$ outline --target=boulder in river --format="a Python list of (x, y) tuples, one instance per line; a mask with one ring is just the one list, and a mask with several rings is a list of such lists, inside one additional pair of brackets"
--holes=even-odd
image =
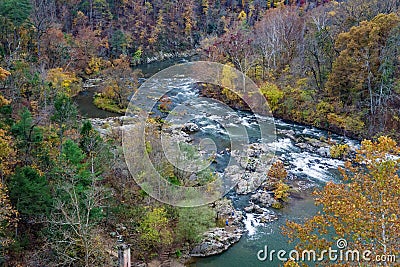
[(258, 191), (250, 197), (251, 201), (256, 204), (260, 206), (260, 207), (267, 208), (271, 206), (276, 202), (277, 202), (268, 192), (264, 191)]
[(250, 206), (244, 208), (244, 210), (246, 213), (250, 213), (254, 212), (255, 206), (255, 204), (251, 204)]
[(229, 199), (224, 198), (219, 200), (214, 203), (213, 208), (217, 213), (219, 218), (229, 218), (229, 223), (232, 227), (232, 225), (239, 227), (243, 227), (243, 216), (242, 211), (236, 210), (233, 206), (232, 201)]
[(225, 169), (225, 177), (230, 180), (236, 184), (236, 192), (239, 194), (247, 194), (255, 190), (267, 179), (266, 172), (268, 169), (272, 159), (273, 155), (271, 149), (267, 144), (257, 143), (247, 145), (242, 151), (235, 150), (231, 152), (231, 156), (233, 157), (237, 164), (229, 166)]
[(184, 124), (182, 128), (182, 131), (189, 133), (191, 133), (199, 131), (200, 128), (199, 127), (197, 124), (191, 122), (187, 122), (189, 123)]
[(227, 250), (230, 246), (239, 241), (244, 231), (238, 228), (232, 231), (230, 229), (226, 230), (225, 228), (214, 228), (205, 233), (203, 238), (201, 242), (192, 249), (190, 255), (194, 257), (204, 257), (219, 254)]
[(267, 223), (272, 222), (278, 220), (278, 216), (274, 213), (263, 213), (265, 214), (261, 215), (260, 219), (260, 223)]

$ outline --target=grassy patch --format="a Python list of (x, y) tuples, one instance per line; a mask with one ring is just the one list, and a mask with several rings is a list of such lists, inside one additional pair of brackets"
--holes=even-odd
[(100, 94), (95, 95), (95, 96), (93, 101), (94, 105), (100, 109), (116, 113), (121, 114), (125, 114), (126, 110), (125, 108), (120, 108), (113, 100), (103, 96)]

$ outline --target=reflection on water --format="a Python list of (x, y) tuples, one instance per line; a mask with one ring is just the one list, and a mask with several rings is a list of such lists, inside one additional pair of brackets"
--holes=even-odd
[[(95, 93), (98, 90), (97, 87), (91, 87), (86, 90), (81, 92), (76, 96), (75, 95), (74, 100), (78, 106), (79, 111), (82, 116), (88, 118), (103, 118), (119, 116), (119, 114), (102, 110), (97, 108), (93, 103), (93, 97)], [(183, 63), (184, 61), (191, 60), (196, 60), (195, 56), (190, 58), (181, 58), (171, 59), (159, 62), (156, 62), (149, 64), (140, 65), (135, 68), (141, 70), (143, 78), (148, 78), (155, 74), (161, 70), (166, 68), (175, 64)]]
[(119, 114), (99, 109), (93, 103), (93, 98), (95, 91), (95, 87), (92, 87), (85, 91), (80, 92), (77, 96), (74, 97), (74, 101), (77, 103), (79, 112), (83, 117), (90, 118), (101, 118), (114, 117), (119, 116)]

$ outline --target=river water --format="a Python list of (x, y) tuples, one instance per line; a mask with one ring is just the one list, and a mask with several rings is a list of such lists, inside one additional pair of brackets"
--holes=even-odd
[[(311, 191), (322, 186), (329, 181), (340, 182), (340, 177), (337, 168), (343, 165), (343, 161), (322, 156), (318, 153), (300, 147), (296, 140), (330, 138), (334, 141), (357, 146), (359, 142), (318, 129), (276, 119), (274, 120), (277, 134), (274, 144), (276, 148), (276, 156), (284, 162), (291, 176), (302, 183), (306, 189), (292, 197), (283, 209), (270, 211), (277, 214), (279, 219), (270, 223), (262, 224), (256, 219), (255, 214), (245, 213), (244, 223), (246, 231), (239, 242), (220, 255), (197, 259), (189, 265), (193, 267), (208, 266), (222, 267), (247, 266), (279, 266), (283, 264), (278, 261), (266, 261), (262, 262), (257, 259), (257, 252), (267, 245), (269, 249), (279, 250), (284, 249), (288, 251), (294, 248), (294, 244), (289, 244), (287, 238), (281, 234), (281, 228), (287, 220), (296, 221), (304, 221), (304, 219), (314, 215), (318, 209), (315, 205), (311, 196)], [(199, 126), (199, 131), (191, 135), (194, 140), (199, 140), (210, 137), (218, 146), (217, 151), (224, 151), (229, 145), (229, 135), (219, 122), (225, 119), (221, 114), (213, 114), (213, 108), (217, 109), (218, 107), (211, 107), (208, 113), (203, 116), (196, 111), (201, 109), (201, 103), (199, 93), (189, 80), (175, 80), (168, 95), (172, 101), (172, 108), (182, 103), (195, 114), (191, 121)], [(245, 127), (252, 142), (257, 141), (259, 127), (254, 119), (255, 115), (248, 112), (236, 111), (236, 123)], [(85, 111), (91, 117), (102, 117), (116, 114), (103, 113), (90, 104), (90, 94), (77, 99), (81, 111)], [(249, 196), (238, 195), (231, 192), (226, 196), (232, 199), (235, 207), (242, 210), (248, 205)], [(148, 66), (142, 70), (148, 77), (159, 70), (175, 63), (177, 61), (169, 61)], [(217, 158), (216, 169), (223, 169), (224, 164), (227, 160), (227, 153), (218, 153)], [(160, 114), (155, 107), (154, 114)], [(289, 137), (287, 131), (291, 133)]]
[[(357, 141), (339, 135), (331, 134), (323, 130), (274, 119), (277, 135), (274, 144), (276, 148), (275, 155), (284, 162), (291, 176), (304, 185), (305, 189), (290, 199), (283, 209), (279, 210), (270, 209), (270, 211), (277, 214), (279, 219), (271, 223), (261, 224), (254, 214), (246, 213), (244, 223), (247, 230), (239, 242), (220, 255), (196, 259), (194, 263), (190, 264), (191, 267), (204, 266), (226, 267), (241, 266), (278, 266), (282, 263), (276, 260), (272, 262), (266, 261), (262, 262), (257, 259), (257, 252), (267, 245), (269, 249), (289, 251), (294, 248), (294, 244), (289, 244), (288, 239), (281, 234), (281, 228), (287, 220), (300, 222), (316, 213), (318, 209), (314, 204), (311, 192), (316, 188), (321, 188), (327, 181), (340, 182), (338, 167), (344, 165), (343, 161), (322, 156), (317, 152), (302, 148), (296, 140), (310, 140), (330, 139), (335, 142), (346, 143), (354, 147), (359, 146)], [(200, 100), (199, 93), (190, 81), (184, 80), (180, 81), (175, 79), (170, 91), (169, 96), (172, 102), (171, 109), (181, 105), (185, 105), (186, 117), (193, 117), (190, 121), (199, 126), (199, 131), (192, 134), (194, 141), (206, 138), (211, 139), (217, 146), (217, 151), (224, 151), (229, 145), (229, 135), (227, 129), (222, 124), (232, 127), (245, 126), (250, 143), (259, 141), (259, 126), (255, 117), (263, 118), (250, 112), (234, 111), (236, 124), (226, 120), (233, 117), (233, 114), (225, 114), (219, 110), (220, 108), (217, 104), (213, 105), (208, 101)], [(232, 199), (235, 207), (240, 210), (249, 205), (249, 196), (238, 195), (231, 192), (226, 196)], [(217, 159), (216, 170), (223, 169), (229, 159), (228, 153), (217, 153)], [(207, 112), (202, 112), (205, 105)], [(176, 123), (172, 118), (169, 122)], [(152, 110), (157, 114), (157, 109)]]
[[(96, 87), (91, 87), (86, 90), (81, 92), (76, 96), (74, 97), (74, 101), (77, 103), (79, 112), (83, 117), (90, 118), (105, 118), (119, 116), (119, 114), (99, 109), (93, 104), (93, 98), (95, 93), (99, 89)], [(136, 69), (140, 70), (144, 79), (148, 78), (155, 74), (161, 70), (171, 66), (178, 63), (183, 63), (189, 60), (196, 60), (195, 56), (188, 58), (170, 59), (150, 64), (145, 64), (137, 66)]]

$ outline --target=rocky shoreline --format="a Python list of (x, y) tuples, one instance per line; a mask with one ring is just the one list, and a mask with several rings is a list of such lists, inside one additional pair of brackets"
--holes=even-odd
[(170, 52), (166, 52), (160, 51), (156, 53), (155, 53), (151, 56), (145, 58), (147, 59), (142, 60), (141, 64), (149, 64), (158, 62), (170, 59), (179, 58), (190, 57), (196, 54), (196, 51), (194, 50), (186, 50), (188, 51), (176, 52), (174, 53)]
[(212, 206), (217, 213), (219, 220), (224, 221), (228, 220), (228, 224), (223, 227), (218, 227), (211, 229), (204, 233), (202, 238), (200, 242), (194, 246), (189, 255), (192, 257), (205, 257), (219, 254), (227, 250), (231, 246), (239, 241), (242, 236), (244, 232), (243, 216), (242, 212), (234, 208), (231, 201), (227, 199), (223, 199), (215, 202)]

